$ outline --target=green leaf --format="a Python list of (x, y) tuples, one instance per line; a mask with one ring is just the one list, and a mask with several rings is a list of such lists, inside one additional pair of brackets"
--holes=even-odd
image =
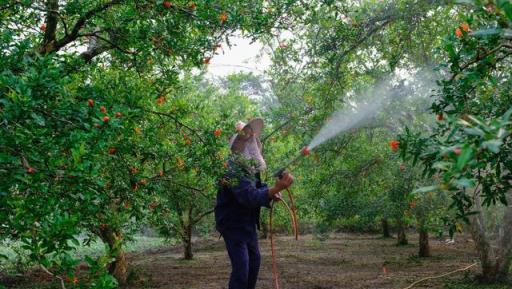
[(498, 28), (491, 28), (489, 29), (483, 29), (479, 30), (469, 33), (470, 36), (478, 37), (482, 37), (498, 35), (501, 34), (503, 30)]
[(466, 134), (470, 135), (483, 137), (485, 134), (481, 129), (477, 128), (465, 128), (464, 131)]
[(457, 159), (456, 168), (459, 171), (461, 171), (471, 159), (473, 155), (473, 148), (472, 148), (468, 146), (464, 146), (466, 147), (462, 148), (461, 153), (458, 157)]
[(482, 148), (487, 149), (494, 153), (499, 153), (500, 149), (500, 148), (503, 144), (503, 141), (499, 139), (496, 139), (492, 140), (486, 141), (482, 143)]
[(475, 181), (467, 178), (456, 179), (455, 184), (460, 188), (473, 188), (475, 185)]
[(456, 0), (455, 2), (456, 4), (469, 5), (473, 5), (477, 4), (475, 2), (475, 0)]
[(428, 192), (437, 191), (438, 189), (438, 187), (436, 186), (424, 186), (426, 187), (421, 187), (413, 191), (413, 193), (424, 193)]
[(452, 163), (448, 162), (444, 162), (440, 161), (433, 164), (433, 168), (435, 168), (439, 170), (445, 170), (445, 171), (450, 169), (452, 165)]
[(45, 122), (44, 118), (37, 114), (33, 112), (31, 114), (32, 117), (38, 125), (43, 126), (45, 126)]

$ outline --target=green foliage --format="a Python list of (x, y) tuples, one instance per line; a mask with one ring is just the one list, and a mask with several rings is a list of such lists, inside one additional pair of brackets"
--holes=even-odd
[(497, 5), (478, 6), (474, 14), (468, 16), (467, 21), (458, 27), (455, 33), (446, 37), (443, 45), (448, 57), (447, 62), (441, 65), (450, 69), (451, 76), (440, 82), (440, 88), (437, 93), (437, 98), (432, 107), (432, 112), (443, 116), (432, 134), (424, 135), (407, 130), (400, 138), (401, 152), (404, 159), (419, 162), (424, 166), (426, 175), (435, 176), (440, 179), (440, 184), (436, 189), (449, 192), (453, 201), (451, 207), (457, 210), (457, 217), (467, 221), (467, 217), (473, 213), (473, 199), (471, 195), (475, 189), (481, 192), (484, 205), (490, 206), (499, 202), (506, 204), (505, 194), (511, 187), (509, 182), (511, 178), (510, 173), (506, 168), (510, 168), (510, 115), (512, 111), (510, 107), (510, 70), (505, 62), (510, 53), (506, 37), (501, 33), (490, 33), (489, 28), (499, 32), (509, 26), (510, 20), (507, 15), (508, 4), (502, 2)]
[[(213, 103), (203, 101), (208, 92), (202, 95), (187, 95), (182, 92), (195, 90), (185, 82), (180, 86), (180, 76), (192, 69), (209, 63), (220, 43), (237, 31), (254, 38), (270, 31), (293, 2), (222, 1), (217, 3), (206, 2), (173, 1), (170, 6), (162, 1), (47, 1), (0, 2), (0, 131), (0, 238), (21, 242), (23, 250), (28, 250), (29, 263), (43, 265), (55, 276), (73, 278), (75, 267), (81, 260), (72, 254), (79, 244), (77, 236), (84, 233), (86, 245), (100, 237), (107, 245), (105, 259), (89, 259), (91, 275), (90, 286), (97, 288), (114, 288), (116, 284), (106, 271), (106, 266), (122, 253), (123, 247), (147, 216), (147, 209), (161, 188), (154, 180), (162, 169), (173, 181), (189, 183), (204, 180), (200, 185), (209, 189), (223, 162), (215, 160), (221, 141), (212, 135), (214, 128), (226, 127), (228, 122), (215, 123), (222, 115), (209, 119), (209, 108)], [(204, 141), (189, 151), (185, 133), (190, 134), (189, 141)], [(186, 165), (186, 173), (172, 161), (178, 158)], [(199, 110), (203, 116), (201, 121), (194, 121)], [(154, 140), (163, 140), (156, 146)]]

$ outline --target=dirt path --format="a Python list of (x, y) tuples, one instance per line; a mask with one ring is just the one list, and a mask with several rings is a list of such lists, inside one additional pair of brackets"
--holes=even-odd
[[(417, 242), (413, 237), (409, 246), (397, 247), (394, 239), (382, 239), (374, 235), (337, 234), (324, 241), (320, 241), (309, 235), (302, 237), (299, 242), (285, 236), (277, 238), (278, 260), (282, 289), (386, 288), (403, 288), (415, 281), (424, 277), (442, 274), (471, 264), (475, 260), (471, 241), (467, 240), (449, 246), (436, 240), (431, 241), (433, 257), (425, 259), (416, 258)], [(130, 257), (131, 264), (135, 266), (141, 277), (130, 289), (154, 288), (169, 289), (191, 289), (226, 288), (230, 269), (227, 255), (222, 240), (207, 242), (196, 247), (195, 261), (182, 261), (179, 249), (162, 249), (135, 255)], [(273, 288), (271, 270), (270, 248), (268, 240), (261, 240), (262, 264), (258, 289)], [(443, 279), (426, 282), (414, 288), (442, 288)], [(383, 274), (382, 267), (385, 263), (387, 268), (387, 274)], [(460, 278), (463, 272), (452, 278)]]

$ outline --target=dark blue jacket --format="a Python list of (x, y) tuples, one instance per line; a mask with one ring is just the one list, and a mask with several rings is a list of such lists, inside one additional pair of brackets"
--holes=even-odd
[(219, 183), (219, 187), (217, 195), (217, 202), (215, 208), (216, 229), (222, 234), (227, 230), (231, 231), (238, 230), (252, 232), (259, 226), (260, 207), (270, 207), (270, 200), (268, 196), (268, 188), (266, 184), (262, 183), (259, 174), (251, 175), (246, 172), (234, 172), (232, 162), (230, 162), (230, 168)]

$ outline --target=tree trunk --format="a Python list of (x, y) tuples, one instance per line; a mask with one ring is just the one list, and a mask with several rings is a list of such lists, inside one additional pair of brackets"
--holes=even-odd
[(108, 265), (108, 270), (111, 275), (115, 277), (120, 285), (125, 285), (127, 280), (127, 269), (128, 265), (125, 257), (125, 253), (122, 247), (122, 233), (109, 228), (105, 228), (100, 230), (100, 237), (104, 243), (108, 245), (108, 256), (114, 258), (114, 261)]
[(397, 221), (398, 230), (397, 235), (397, 244), (401, 246), (403, 245), (407, 245), (408, 243), (407, 237), (406, 234), (406, 229), (405, 224), (401, 218), (398, 218)]
[[(482, 210), (480, 197), (478, 191), (475, 194), (475, 210), (481, 213), (472, 216), (470, 219), (471, 225), (471, 231), (472, 237), (475, 243), (476, 250), (480, 258), (482, 273), (481, 278), (483, 282), (492, 283), (507, 281), (512, 260), (512, 206), (508, 205), (505, 211), (502, 224), (503, 232), (504, 232), (497, 244), (493, 247), (485, 229), (485, 222)], [(511, 197), (509, 192), (508, 200), (511, 205)]]
[(387, 218), (383, 218), (381, 219), (382, 233), (384, 238), (390, 238), (391, 236), (389, 229), (389, 225), (388, 220)]
[(429, 237), (428, 230), (424, 229), (425, 228), (420, 228), (419, 231), (419, 257), (429, 257), (431, 256), (429, 242)]
[(190, 222), (189, 221), (184, 228), (183, 240), (184, 252), (184, 259), (187, 260), (192, 260), (193, 258), (192, 245), (192, 226)]

